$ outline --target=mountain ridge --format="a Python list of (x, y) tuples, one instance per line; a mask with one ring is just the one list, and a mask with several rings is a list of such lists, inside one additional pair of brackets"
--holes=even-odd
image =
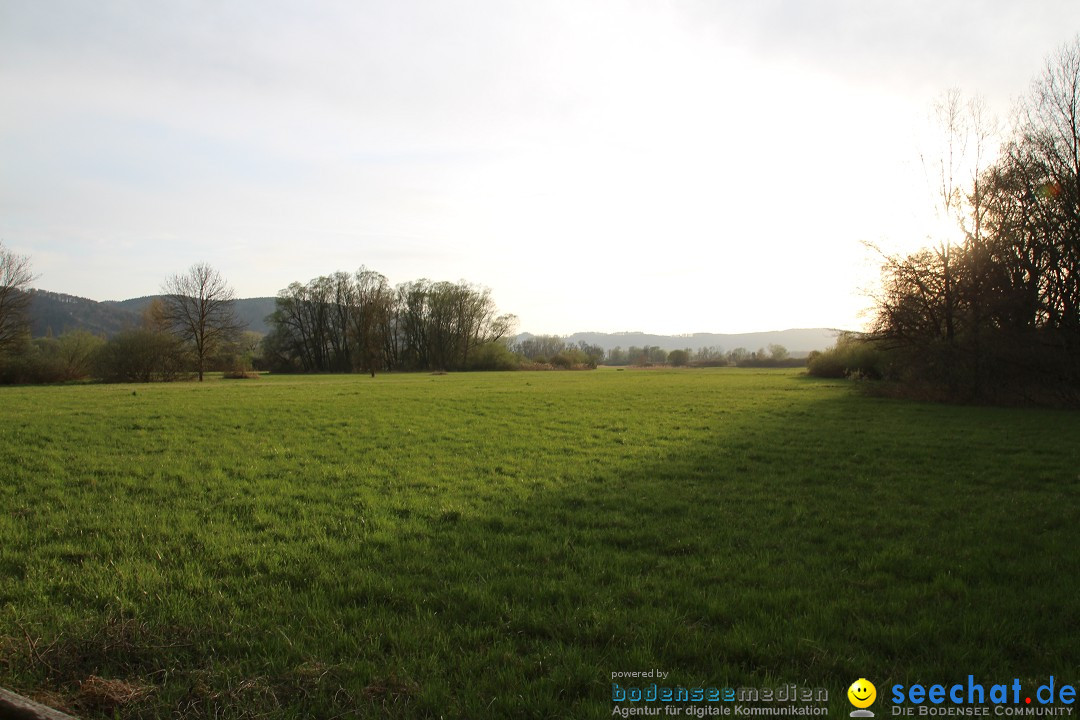
[[(32, 336), (58, 335), (71, 330), (84, 330), (109, 337), (140, 324), (142, 310), (153, 300), (162, 296), (156, 295), (120, 300), (98, 301), (48, 290), (32, 289), (29, 316)], [(269, 297), (237, 299), (235, 305), (238, 318), (247, 325), (247, 329), (265, 334), (270, 330), (264, 318), (274, 311), (275, 298)]]
[[(592, 331), (582, 331), (560, 336), (568, 344), (585, 343), (602, 347), (606, 351), (616, 348), (658, 346), (666, 350), (714, 347), (727, 351), (742, 347), (752, 351), (774, 344), (785, 346), (789, 351), (796, 354), (825, 349), (833, 344), (838, 330), (825, 328), (791, 328), (787, 329), (744, 333), (697, 333), (669, 335), (632, 331), (607, 333)], [(141, 311), (160, 294), (122, 300), (99, 301), (47, 290), (35, 289), (30, 291), (33, 298), (29, 310), (32, 336), (37, 337), (81, 329), (109, 337), (139, 324)], [(264, 319), (275, 310), (275, 297), (257, 297), (236, 299), (237, 313), (248, 329), (265, 334), (270, 330)], [(517, 341), (538, 335), (524, 331), (516, 336)]]

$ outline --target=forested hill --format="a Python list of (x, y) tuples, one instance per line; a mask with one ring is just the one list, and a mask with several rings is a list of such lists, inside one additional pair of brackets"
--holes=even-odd
[[(69, 330), (81, 329), (110, 337), (120, 331), (139, 325), (141, 311), (157, 296), (149, 296), (119, 301), (98, 301), (65, 294), (42, 290), (31, 290), (33, 298), (29, 310), (32, 336), (38, 337), (50, 334), (57, 335)], [(269, 331), (264, 318), (274, 310), (274, 298), (264, 297), (236, 300), (236, 310), (240, 319), (247, 324), (247, 328), (263, 334)]]
[(139, 321), (138, 312), (109, 303), (103, 303), (81, 297), (41, 290), (31, 290), (32, 299), (29, 308), (30, 329), (33, 336), (58, 335), (70, 330), (86, 330), (96, 334), (111, 336), (127, 328), (137, 325)]
[[(264, 334), (268, 333), (270, 329), (264, 319), (275, 310), (275, 298), (271, 297), (250, 298), (237, 299), (234, 306), (238, 317), (242, 323), (246, 324), (246, 329)], [(160, 296), (147, 296), (120, 301), (109, 301), (103, 304), (110, 305), (140, 313), (151, 301)]]

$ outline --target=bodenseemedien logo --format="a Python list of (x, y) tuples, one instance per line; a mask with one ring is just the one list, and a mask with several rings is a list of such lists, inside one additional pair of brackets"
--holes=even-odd
[(871, 682), (864, 678), (860, 678), (850, 685), (848, 692), (848, 698), (851, 703), (856, 709), (850, 713), (850, 717), (859, 718), (874, 717), (874, 713), (867, 709), (876, 699), (876, 688)]

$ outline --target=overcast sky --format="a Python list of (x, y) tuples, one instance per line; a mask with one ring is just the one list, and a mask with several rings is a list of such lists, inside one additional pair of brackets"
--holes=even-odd
[(734, 332), (819, 326), (857, 328), (877, 269), (860, 241), (913, 250), (932, 232), (931, 197), (919, 154), (926, 151), (929, 105), (951, 86), (982, 95), (1003, 120), (1050, 54), (1080, 32), (1080, 3), (1075, 0), (804, 0), (607, 2), (580, 0), (201, 2), (0, 0), (0, 242), (31, 258), (39, 287), (101, 300), (156, 294), (165, 277), (204, 260), (223, 272), (241, 297), (273, 295), (291, 282), (366, 265), (397, 283), (412, 279), (467, 280), (491, 288), (501, 311), (516, 313), (523, 331), (566, 334), (577, 331)]

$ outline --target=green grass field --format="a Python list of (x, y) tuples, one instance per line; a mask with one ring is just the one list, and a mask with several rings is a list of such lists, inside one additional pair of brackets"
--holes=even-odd
[(955, 681), (972, 674), (988, 682), (1080, 681), (1080, 505), (1080, 414), (1057, 411), (938, 406), (864, 397), (850, 383), (814, 380), (792, 371), (602, 369), (594, 372), (288, 377), (178, 384), (0, 388), (0, 685), (92, 717), (225, 717), (570, 718), (611, 717), (611, 673), (660, 668), (672, 685), (757, 686), (791, 683), (830, 689), (832, 714), (847, 716), (846, 687), (858, 677), (873, 679), (882, 698), (892, 683)]

